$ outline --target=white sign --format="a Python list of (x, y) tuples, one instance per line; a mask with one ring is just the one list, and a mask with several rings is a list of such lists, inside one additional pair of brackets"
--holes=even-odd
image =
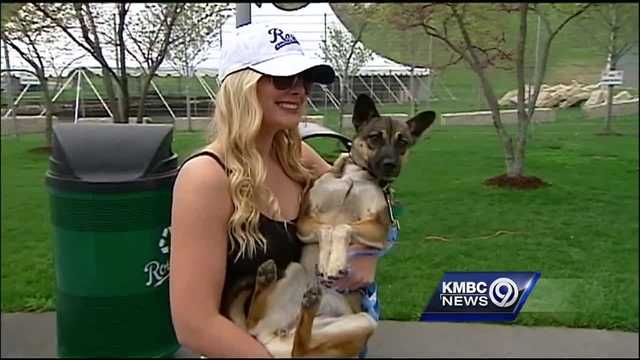
[(612, 71), (605, 71), (602, 73), (601, 82), (599, 82), (603, 85), (619, 85), (623, 84), (623, 71), (621, 70), (616, 70)]

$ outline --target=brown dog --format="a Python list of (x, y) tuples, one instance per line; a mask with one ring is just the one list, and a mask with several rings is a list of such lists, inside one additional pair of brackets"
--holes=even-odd
[[(305, 243), (300, 263), (291, 263), (280, 279), (274, 262), (270, 260), (261, 265), (253, 286), (247, 286), (251, 279), (231, 293), (225, 303), (230, 304), (224, 311), (230, 319), (250, 332), (276, 357), (325, 356), (356, 357), (377, 326), (376, 321), (360, 308), (360, 294), (356, 292), (344, 295), (318, 284), (318, 275), (325, 281), (338, 279), (346, 273), (349, 246), (356, 243), (377, 249), (385, 248), (391, 220), (388, 201), (382, 189), (398, 176), (408, 154), (408, 150), (434, 121), (435, 113), (431, 111), (422, 112), (405, 123), (399, 120), (380, 116), (372, 100), (365, 95), (360, 95), (356, 101), (352, 120), (357, 133), (349, 154), (342, 154), (335, 162), (331, 171), (318, 178), (305, 197), (297, 225), (299, 238)], [(249, 310), (244, 311), (246, 302)]]

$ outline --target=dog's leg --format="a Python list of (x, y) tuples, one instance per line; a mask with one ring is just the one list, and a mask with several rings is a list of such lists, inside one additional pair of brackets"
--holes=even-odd
[(307, 347), (303, 353), (293, 353), (292, 356), (303, 355), (317, 357), (324, 357), (328, 356), (341, 357), (357, 357), (364, 347), (367, 341), (374, 332), (377, 326), (375, 321), (369, 314), (361, 313), (346, 315), (336, 319), (332, 319), (330, 324), (322, 324), (320, 320), (318, 328), (313, 330), (310, 346)]
[(261, 264), (257, 271), (256, 281), (247, 317), (247, 327), (250, 329), (254, 327), (264, 316), (268, 305), (267, 302), (269, 295), (272, 291), (277, 280), (277, 267), (274, 260), (270, 259)]
[(319, 248), (319, 252), (317, 272), (323, 277), (327, 275), (329, 270), (328, 268), (332, 247), (332, 241), (333, 231), (332, 227), (328, 225), (324, 225), (317, 230), (319, 234), (319, 240), (318, 244)]
[(321, 302), (322, 296), (322, 291), (320, 287), (316, 285), (309, 288), (305, 293), (301, 305), (301, 313), (300, 320), (297, 327), (294, 339), (291, 356), (298, 357), (305, 356), (308, 352), (311, 342), (313, 322)]
[(351, 234), (353, 242), (379, 249), (383, 249), (386, 245), (389, 226), (388, 224), (388, 220), (385, 221), (383, 213), (384, 209), (377, 214), (375, 218), (356, 222), (351, 224)]
[(348, 153), (343, 153), (335, 160), (333, 165), (331, 169), (329, 171), (337, 178), (343, 177), (342, 176), (344, 172), (344, 168), (346, 165), (349, 158), (349, 157)]
[(315, 243), (320, 241), (319, 233), (319, 229), (327, 225), (316, 220), (316, 218), (310, 214), (310, 211), (307, 207), (310, 205), (304, 205), (305, 209), (301, 209), (301, 214), (299, 219), (297, 223), (297, 234), (300, 240), (304, 243)]
[(338, 279), (345, 271), (347, 266), (347, 255), (351, 234), (351, 228), (349, 225), (341, 224), (334, 227), (331, 236), (331, 252), (327, 263), (325, 276), (332, 280)]

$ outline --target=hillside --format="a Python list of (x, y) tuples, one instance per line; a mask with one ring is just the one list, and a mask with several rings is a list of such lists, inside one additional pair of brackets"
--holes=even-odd
[[(592, 83), (597, 82), (600, 76), (600, 72), (606, 61), (606, 49), (599, 48), (591, 41), (592, 35), (584, 29), (583, 24), (575, 21), (568, 24), (558, 35), (552, 44), (545, 82), (550, 84), (565, 83), (574, 80), (584, 83)], [(429, 46), (427, 37), (421, 29), (400, 31), (393, 29), (389, 24), (380, 22), (373, 24), (369, 22), (363, 34), (362, 40), (365, 45), (380, 54), (400, 63), (428, 66), (429, 62), (428, 53)], [(332, 3), (332, 8), (342, 23), (352, 32), (362, 23), (362, 19), (350, 16), (348, 12), (350, 5), (343, 3)], [(530, 16), (527, 40), (527, 53), (531, 59), (535, 56), (536, 41), (538, 22), (537, 16)], [(432, 43), (433, 51), (433, 64), (439, 64), (446, 63), (451, 56), (447, 47), (439, 39), (434, 39)], [(517, 16), (506, 16), (495, 20), (497, 26), (503, 26), (509, 29), (506, 34), (517, 34)], [(465, 65), (455, 65), (445, 70), (445, 74), (460, 72), (473, 76)], [(505, 72), (508, 78), (514, 74), (507, 70), (498, 70), (493, 73)], [(513, 43), (513, 37), (507, 39), (508, 43)], [(455, 77), (465, 77), (460, 74)]]

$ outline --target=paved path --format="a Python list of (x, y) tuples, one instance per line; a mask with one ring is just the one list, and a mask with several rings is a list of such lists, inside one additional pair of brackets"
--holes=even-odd
[[(377, 331), (370, 340), (368, 357), (562, 357), (611, 357), (638, 358), (639, 333), (632, 333), (600, 330), (477, 324), (381, 321)], [(56, 357), (56, 339), (55, 312), (38, 314), (24, 313), (2, 314), (1, 341), (1, 357)], [(175, 356), (181, 358), (197, 357), (186, 349), (182, 348)]]

